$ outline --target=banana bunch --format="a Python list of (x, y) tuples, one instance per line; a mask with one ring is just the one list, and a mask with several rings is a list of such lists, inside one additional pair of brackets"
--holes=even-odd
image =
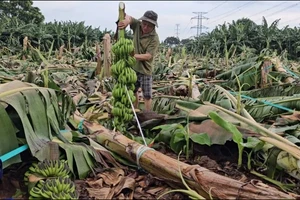
[(76, 190), (75, 183), (69, 178), (57, 177), (59, 178), (50, 178), (45, 181), (44, 180), (40, 180), (36, 186), (31, 189), (29, 193), (30, 195), (29, 199), (36, 199), (34, 198), (43, 199), (76, 199), (80, 198)]
[(117, 60), (121, 60), (124, 59), (126, 60), (129, 55), (133, 52), (134, 52), (134, 46), (133, 41), (125, 38), (120, 38), (112, 47), (112, 51), (115, 56), (116, 61)]
[(28, 177), (32, 174), (38, 175), (42, 177), (70, 177), (70, 173), (71, 171), (67, 163), (67, 161), (55, 160), (44, 160), (44, 161), (37, 163), (33, 163), (31, 167), (29, 169), (25, 174), (24, 178), (25, 184), (28, 184), (29, 179)]
[[(133, 92), (137, 78), (135, 71), (131, 68), (136, 64), (135, 58), (131, 56), (134, 51), (133, 41), (125, 38), (121, 38), (113, 45), (112, 50), (115, 56), (115, 63), (112, 65), (111, 70), (112, 75), (117, 82), (114, 87), (112, 91), (113, 100), (112, 102), (113, 108), (111, 112), (114, 118), (114, 127), (119, 131), (125, 131), (125, 124), (133, 119), (133, 110), (132, 112), (130, 101), (131, 100), (132, 104), (136, 99), (136, 98)], [(129, 99), (127, 94), (127, 90), (130, 97), (130, 100)]]
[[(137, 81), (137, 77), (135, 71), (130, 67), (133, 66), (135, 63), (135, 59), (132, 57), (128, 57), (128, 60), (132, 60), (127, 62), (126, 60), (120, 60), (116, 63), (112, 65), (111, 70), (112, 75), (119, 83), (128, 84), (133, 84)], [(130, 63), (132, 64), (127, 64)]]

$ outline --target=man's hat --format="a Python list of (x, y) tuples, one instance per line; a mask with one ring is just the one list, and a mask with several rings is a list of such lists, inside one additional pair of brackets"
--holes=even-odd
[(157, 13), (156, 13), (153, 11), (146, 11), (144, 14), (139, 20), (144, 20), (149, 22), (153, 24), (157, 27), (158, 27), (157, 21), (158, 17)]

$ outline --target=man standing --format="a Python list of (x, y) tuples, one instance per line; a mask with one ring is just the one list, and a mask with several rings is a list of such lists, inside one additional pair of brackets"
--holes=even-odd
[(133, 31), (134, 53), (134, 57), (137, 61), (135, 66), (133, 68), (137, 74), (137, 81), (134, 92), (136, 97), (136, 100), (134, 104), (135, 108), (138, 108), (139, 101), (137, 92), (140, 87), (142, 88), (145, 105), (145, 110), (150, 112), (152, 103), (152, 81), (153, 61), (157, 50), (159, 46), (159, 38), (157, 32), (156, 34), (155, 26), (158, 27), (157, 21), (158, 15), (153, 11), (146, 11), (143, 16), (139, 19), (126, 15), (124, 20), (118, 23), (118, 27), (121, 29), (125, 29), (130, 23), (130, 27)]

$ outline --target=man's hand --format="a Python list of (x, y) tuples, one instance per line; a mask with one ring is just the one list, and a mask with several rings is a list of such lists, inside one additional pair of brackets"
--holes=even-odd
[(127, 15), (126, 15), (124, 20), (120, 21), (118, 24), (118, 28), (120, 29), (124, 29), (130, 24), (131, 20), (131, 16)]
[(145, 53), (147, 54), (135, 54), (134, 57), (136, 60), (143, 61), (149, 61), (152, 57), (153, 56), (149, 53)]
[(121, 29), (125, 29), (128, 25), (128, 24), (127, 20), (122, 20), (124, 21), (120, 21), (118, 24), (118, 28)]

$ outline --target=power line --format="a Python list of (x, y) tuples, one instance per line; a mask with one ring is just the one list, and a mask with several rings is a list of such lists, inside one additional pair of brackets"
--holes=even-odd
[(281, 22), (279, 23), (282, 25), (286, 24), (293, 21), (300, 20), (300, 19), (299, 15), (297, 18), (295, 18)]
[(179, 24), (176, 24), (176, 29), (174, 30), (176, 30), (175, 34), (177, 38), (179, 38), (178, 34), (179, 36)]
[(218, 15), (212, 17), (209, 19), (218, 18), (229, 13), (231, 13), (236, 10), (252, 2), (248, 2), (238, 7), (231, 10)]
[(248, 18), (252, 17), (265, 12), (279, 6), (287, 2), (283, 2), (281, 3), (276, 5), (270, 8), (257, 13), (250, 16), (248, 16)]
[[(248, 2), (230, 11), (224, 13), (216, 17), (218, 17), (216, 20), (208, 22), (211, 23), (215, 22), (221, 19), (229, 16), (233, 14), (231, 13), (235, 13), (236, 11), (240, 11), (242, 7), (243, 7), (249, 4), (253, 3), (255, 2)], [(216, 18), (215, 16), (214, 18)], [(226, 16), (223, 16), (224, 15)]]
[[(182, 32), (182, 36), (183, 38), (183, 34), (185, 38), (187, 34), (186, 35), (186, 31), (189, 29), (186, 29), (192, 24), (192, 20), (191, 18), (189, 24), (187, 24), (187, 25)], [(190, 31), (190, 28), (189, 30)]]
[(194, 12), (192, 13), (197, 14), (197, 16), (190, 18), (193, 19), (197, 19), (197, 26), (196, 26), (191, 27), (191, 29), (193, 28), (197, 28), (197, 38), (200, 34), (201, 37), (203, 27), (204, 29), (208, 29), (208, 28), (202, 25), (202, 20), (204, 19), (208, 19), (208, 18), (203, 16), (203, 14), (205, 14), (208, 12)]
[(297, 4), (294, 4), (290, 6), (280, 10), (272, 13), (272, 14), (266, 16), (266, 17), (271, 16), (275, 14), (279, 13), (285, 10), (289, 9), (298, 5), (300, 3), (295, 3)]
[(207, 12), (208, 13), (214, 10), (222, 5), (228, 1), (225, 1), (221, 3)]

